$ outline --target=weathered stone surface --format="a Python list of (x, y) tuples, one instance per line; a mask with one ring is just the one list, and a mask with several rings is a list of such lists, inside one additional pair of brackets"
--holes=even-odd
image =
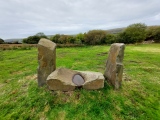
[(74, 90), (76, 85), (72, 82), (72, 79), (75, 74), (78, 74), (78, 72), (68, 69), (64, 68), (60, 68), (58, 69), (57, 69), (48, 76), (47, 81), (47, 85), (48, 85), (50, 90), (57, 90), (66, 91), (70, 91)]
[(79, 71), (85, 80), (85, 84), (84, 82), (83, 87), (84, 89), (93, 90), (99, 89), (104, 87), (104, 78), (103, 74), (98, 72), (84, 71)]
[(49, 40), (43, 38), (41, 39), (40, 40), (38, 44), (38, 65), (39, 63), (38, 70), (38, 85), (40, 86), (44, 86), (42, 85), (46, 84), (46, 80), (49, 74), (50, 75), (56, 68), (56, 44)]
[(102, 73), (86, 71), (77, 71), (71, 70), (64, 68), (60, 68), (58, 69), (57, 69), (48, 76), (47, 80), (47, 84), (50, 90), (56, 90), (67, 91), (71, 91), (75, 89), (77, 87), (81, 86), (85, 89), (96, 90), (94, 89), (99, 89), (104, 87), (104, 77)]
[(108, 58), (106, 64), (106, 68), (104, 74), (105, 77), (110, 84), (114, 86), (115, 89), (119, 89), (119, 88), (121, 85), (122, 78), (123, 72), (123, 61), (124, 53), (125, 45), (122, 43), (116, 43), (112, 44), (110, 49)]

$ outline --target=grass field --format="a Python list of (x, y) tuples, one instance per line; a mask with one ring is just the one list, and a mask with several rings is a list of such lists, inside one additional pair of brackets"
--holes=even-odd
[[(44, 119), (53, 120), (132, 120), (158, 120), (160, 117), (160, 44), (148, 44), (144, 45), (127, 45), (125, 50), (124, 63), (124, 72), (122, 86), (120, 90), (116, 91), (105, 82), (105, 87), (102, 89), (89, 91), (81, 89), (76, 90), (71, 92), (58, 92), (49, 91), (46, 86), (39, 88), (37, 85), (37, 65), (38, 67), (37, 58), (37, 49), (33, 48), (26, 50), (21, 49), (0, 51), (0, 120), (21, 119), (30, 119), (35, 120), (39, 119), (44, 120)], [(86, 47), (62, 48), (57, 48), (57, 67), (65, 67), (70, 69), (79, 70), (86, 70), (102, 72), (103, 73), (105, 68), (105, 64), (110, 46), (88, 46)]]

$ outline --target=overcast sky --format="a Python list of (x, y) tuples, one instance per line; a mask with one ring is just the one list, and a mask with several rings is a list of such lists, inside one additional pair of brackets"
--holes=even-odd
[(70, 34), (83, 33), (95, 29), (102, 29), (106, 30), (109, 29), (122, 27), (126, 27), (131, 24), (136, 23), (140, 23), (138, 22), (144, 23), (147, 25), (160, 25), (160, 0), (0, 0), (0, 38), (4, 39), (13, 38), (22, 38), (27, 37), (31, 35), (34, 35), (39, 32), (42, 32), (47, 35), (51, 35), (59, 33), (62, 34)]

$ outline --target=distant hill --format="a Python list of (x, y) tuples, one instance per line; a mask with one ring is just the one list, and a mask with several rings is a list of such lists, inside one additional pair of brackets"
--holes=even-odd
[(116, 34), (121, 32), (126, 28), (114, 28), (116, 29), (112, 29), (106, 30), (106, 31), (112, 34)]
[(22, 43), (23, 38), (16, 38), (18, 39), (14, 38), (12, 39), (6, 39), (3, 41), (8, 42), (12, 42), (10, 43), (17, 41), (20, 43)]

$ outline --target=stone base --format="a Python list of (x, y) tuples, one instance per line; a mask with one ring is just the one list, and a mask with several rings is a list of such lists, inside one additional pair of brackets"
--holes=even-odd
[(102, 73), (98, 72), (84, 71), (79, 71), (85, 80), (85, 82), (82, 87), (85, 89), (92, 90), (94, 90), (99, 89), (104, 87), (104, 79), (105, 79)]
[(64, 68), (61, 68), (57, 69), (48, 76), (47, 80), (47, 84), (50, 90), (54, 90), (67, 91), (71, 91), (75, 89), (77, 87), (83, 87), (84, 89), (93, 90), (99, 89), (104, 87), (104, 78), (103, 74), (98, 72), (84, 71), (76, 71)]

